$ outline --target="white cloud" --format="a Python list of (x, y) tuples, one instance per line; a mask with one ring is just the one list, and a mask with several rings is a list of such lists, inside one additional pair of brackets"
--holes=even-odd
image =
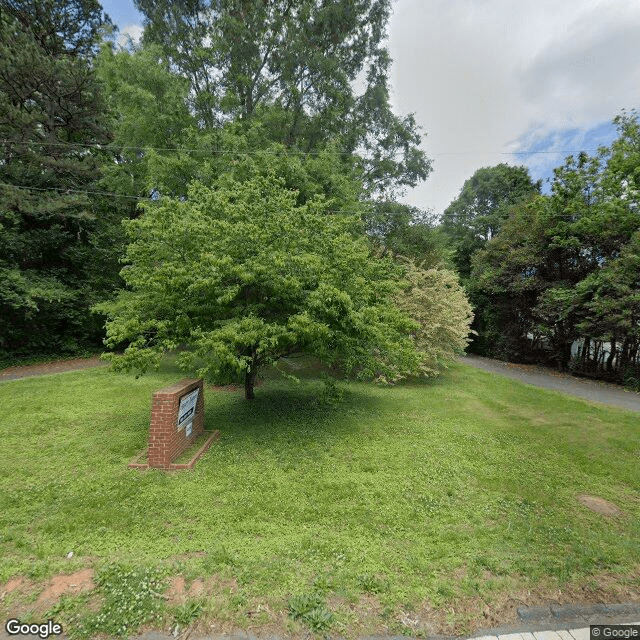
[(135, 44), (139, 43), (142, 37), (144, 28), (138, 24), (130, 24), (120, 29), (117, 41), (118, 45), (122, 47), (126, 47), (130, 39)]
[[(503, 153), (523, 149), (523, 145), (562, 131), (558, 144), (585, 142), (579, 134), (613, 118), (621, 108), (640, 105), (640, 58), (637, 54), (637, 44), (640, 40), (640, 3), (628, 3), (612, 0), (418, 0), (398, 0), (390, 27), (390, 49), (394, 62), (392, 79), (394, 108), (400, 115), (412, 111), (428, 133), (425, 148), (434, 161), (434, 170), (427, 182), (407, 196), (408, 202), (441, 212), (459, 191), (463, 183), (478, 168), (507, 161), (519, 165), (523, 159)], [(567, 128), (578, 130), (566, 136)]]

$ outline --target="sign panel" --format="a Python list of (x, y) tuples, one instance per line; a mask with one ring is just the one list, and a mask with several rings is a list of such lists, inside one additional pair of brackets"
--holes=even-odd
[(188, 422), (185, 428), (185, 434), (188, 439), (191, 436), (193, 423), (192, 422)]
[(193, 418), (195, 413), (196, 405), (198, 399), (199, 389), (196, 389), (189, 393), (182, 398), (181, 398), (179, 406), (177, 426), (179, 431), (183, 427), (186, 422)]

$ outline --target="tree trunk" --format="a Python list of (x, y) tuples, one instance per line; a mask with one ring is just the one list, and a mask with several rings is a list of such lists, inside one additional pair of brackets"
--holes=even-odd
[(245, 374), (245, 397), (247, 400), (251, 400), (255, 398), (254, 391), (254, 387), (257, 374), (257, 366), (254, 359)]
[(616, 343), (616, 339), (612, 338), (610, 342), (610, 350), (609, 355), (606, 362), (606, 370), (611, 373), (613, 369), (613, 361), (616, 355), (617, 344)]

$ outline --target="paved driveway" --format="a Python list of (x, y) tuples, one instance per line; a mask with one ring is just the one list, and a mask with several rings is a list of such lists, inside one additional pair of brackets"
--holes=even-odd
[(473, 355), (460, 357), (462, 363), (493, 373), (516, 379), (522, 382), (572, 395), (591, 401), (605, 404), (633, 411), (640, 412), (640, 393), (628, 390), (616, 385), (577, 377), (567, 374), (560, 373), (552, 369), (537, 366), (513, 364)]

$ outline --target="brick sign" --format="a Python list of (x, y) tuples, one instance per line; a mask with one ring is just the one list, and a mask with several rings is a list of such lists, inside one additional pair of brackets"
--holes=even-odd
[(194, 442), (198, 436), (204, 433), (204, 396), (202, 379), (185, 379), (173, 385), (155, 392), (152, 399), (151, 418), (147, 456), (148, 460), (146, 464), (134, 462), (128, 466), (136, 468), (182, 469), (192, 468), (196, 461), (209, 447), (213, 439), (219, 437), (219, 432), (214, 432), (190, 462), (185, 464), (174, 464), (174, 460)]

